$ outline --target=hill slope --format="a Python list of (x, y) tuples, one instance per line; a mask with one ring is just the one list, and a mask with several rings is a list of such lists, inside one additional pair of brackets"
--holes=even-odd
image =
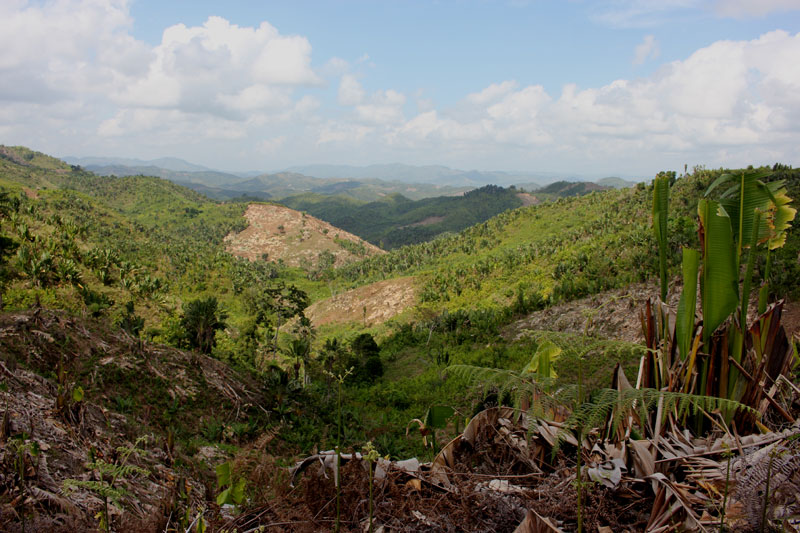
[(230, 253), (253, 261), (263, 259), (282, 262), (287, 265), (297, 267), (305, 265), (323, 269), (342, 265), (364, 257), (385, 253), (378, 248), (345, 231), (339, 229), (316, 218), (282, 206), (267, 204), (250, 204), (244, 215), (248, 222), (248, 227), (237, 233), (231, 233), (225, 238), (226, 248)]
[(443, 196), (413, 201), (401, 195), (393, 195), (383, 200), (364, 204), (345, 197), (338, 196), (304, 195), (287, 198), (280, 202), (292, 208), (306, 211), (385, 249), (393, 249), (405, 245), (428, 241), (445, 232), (456, 232), (484, 221), (504, 211), (524, 205), (516, 189), (490, 185), (456, 196)]

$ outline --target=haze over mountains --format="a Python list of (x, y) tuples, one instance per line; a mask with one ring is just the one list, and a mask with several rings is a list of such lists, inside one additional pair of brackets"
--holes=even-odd
[[(387, 195), (399, 193), (413, 200), (436, 196), (461, 194), (469, 190), (489, 184), (520, 187), (535, 191), (544, 185), (565, 181), (574, 182), (591, 181), (585, 176), (541, 172), (467, 171), (438, 165), (418, 166), (397, 163), (363, 166), (314, 164), (294, 166), (278, 172), (225, 172), (194, 164), (178, 158), (169, 157), (150, 160), (108, 157), (66, 157), (62, 159), (70, 164), (79, 165), (98, 174), (123, 176), (140, 174), (160, 177), (189, 187), (215, 199), (228, 199), (242, 196), (273, 200), (308, 192), (320, 194), (342, 194), (364, 201), (377, 200)], [(599, 185), (614, 187), (631, 186), (634, 182), (615, 177), (598, 180)]]

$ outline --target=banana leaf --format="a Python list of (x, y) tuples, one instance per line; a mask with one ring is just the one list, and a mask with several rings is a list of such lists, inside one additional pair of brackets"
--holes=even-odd
[(678, 304), (676, 332), (680, 356), (685, 360), (691, 351), (691, 345), (695, 329), (695, 318), (697, 291), (697, 281), (700, 255), (695, 249), (683, 248), (683, 260), (682, 264), (683, 276), (683, 290)]
[(668, 212), (669, 190), (669, 177), (661, 175), (654, 179), (653, 205), (653, 225), (655, 236), (659, 249), (659, 267), (661, 287), (661, 300), (666, 302), (667, 294), (667, 228)]
[(454, 410), (452, 407), (439, 405), (434, 405), (429, 408), (425, 418), (425, 425), (429, 428), (444, 429), (447, 425), (447, 420), (454, 415)]
[(539, 377), (548, 378), (554, 378), (558, 377), (552, 364), (556, 361), (562, 352), (562, 349), (550, 341), (544, 340), (538, 347), (534, 355), (521, 373), (522, 375), (535, 374)]
[(739, 302), (737, 261), (731, 227), (731, 218), (718, 202), (701, 199), (698, 205), (703, 262), (701, 285), (704, 328), (703, 326), (704, 346), (708, 346), (708, 340), (715, 329), (735, 311)]
[[(787, 195), (785, 187), (773, 187), (773, 182), (767, 185), (772, 195), (772, 204), (767, 213), (767, 230), (768, 245), (770, 250), (774, 250), (781, 247), (785, 244), (787, 233), (796, 214), (797, 210), (790, 206), (792, 199)], [(777, 184), (782, 182), (774, 182)]]

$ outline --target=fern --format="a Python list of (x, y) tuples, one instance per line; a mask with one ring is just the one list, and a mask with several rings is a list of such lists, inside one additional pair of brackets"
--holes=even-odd
[(137, 475), (147, 476), (150, 472), (143, 468), (126, 463), (132, 454), (138, 454), (144, 452), (138, 447), (147, 442), (147, 436), (142, 436), (137, 439), (132, 447), (119, 447), (115, 449), (119, 454), (116, 462), (110, 463), (101, 459), (91, 461), (86, 465), (88, 469), (95, 472), (99, 480), (86, 480), (66, 479), (63, 483), (63, 490), (68, 493), (78, 489), (89, 490), (103, 499), (104, 508), (98, 515), (100, 522), (100, 528), (111, 532), (111, 521), (108, 506), (109, 501), (118, 506), (127, 493), (123, 488), (116, 486), (117, 479), (125, 479), (130, 476)]
[(514, 407), (521, 408), (521, 397), (528, 396), (539, 397), (540, 401), (536, 403), (544, 410), (564, 403), (551, 392), (556, 382), (555, 378), (541, 377), (534, 373), (526, 373), (505, 369), (485, 367), (461, 364), (447, 366), (447, 372), (469, 382), (478, 382), (481, 387), (481, 392), (484, 396), (490, 389), (495, 389), (499, 398), (509, 393), (514, 399)]
[(105, 499), (107, 499), (116, 505), (120, 504), (122, 500), (128, 493), (125, 489), (110, 486), (107, 482), (100, 481), (68, 479), (63, 482), (63, 487), (66, 493), (70, 493), (78, 489), (82, 489), (87, 490)]
[(689, 413), (696, 414), (702, 410), (707, 412), (716, 410), (733, 412), (740, 409), (758, 417), (757, 411), (737, 401), (723, 398), (668, 391), (661, 391), (649, 388), (618, 390), (605, 388), (594, 391), (591, 401), (579, 404), (562, 426), (558, 434), (553, 452), (557, 452), (571, 431), (600, 426), (611, 418), (611, 433), (616, 433), (629, 413), (636, 411), (641, 421), (647, 420), (648, 414), (661, 400), (663, 412)]

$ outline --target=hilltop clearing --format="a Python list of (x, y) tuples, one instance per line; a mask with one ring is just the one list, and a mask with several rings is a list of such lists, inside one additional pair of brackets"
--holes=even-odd
[(517, 197), (522, 201), (522, 206), (525, 207), (532, 205), (536, 205), (540, 203), (540, 201), (537, 197), (532, 194), (528, 193), (517, 193)]
[(312, 266), (323, 269), (333, 266), (340, 266), (358, 259), (385, 252), (353, 235), (337, 228), (312, 216), (281, 206), (270, 204), (250, 204), (244, 215), (248, 222), (248, 227), (237, 233), (231, 233), (225, 238), (226, 248), (230, 253), (253, 261), (263, 259), (280, 262), (293, 267)]

